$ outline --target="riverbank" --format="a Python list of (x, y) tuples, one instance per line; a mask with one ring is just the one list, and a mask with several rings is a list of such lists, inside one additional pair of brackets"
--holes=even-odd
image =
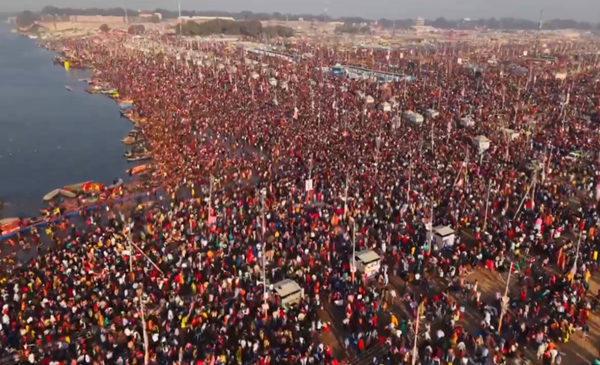
[[(60, 68), (52, 65), (52, 52), (35, 46), (33, 41), (21, 36), (11, 34), (9, 25), (1, 25), (0, 30), (0, 51), (7, 56), (0, 60), (0, 76), (4, 82), (0, 89), (4, 96), (0, 101), (3, 112), (0, 116), (0, 169), (3, 173), (0, 194), (3, 204), (0, 210), (0, 219), (14, 217), (38, 217), (43, 206), (43, 196), (52, 190), (82, 181), (96, 181), (110, 185), (114, 179), (123, 179), (126, 189), (131, 185), (131, 179), (125, 171), (136, 165), (127, 162), (123, 156), (129, 148), (120, 142), (131, 130), (131, 125), (121, 118), (113, 100), (106, 98), (93, 98), (86, 92), (87, 84), (78, 80), (92, 77), (91, 71)], [(64, 90), (68, 85), (73, 91)]]

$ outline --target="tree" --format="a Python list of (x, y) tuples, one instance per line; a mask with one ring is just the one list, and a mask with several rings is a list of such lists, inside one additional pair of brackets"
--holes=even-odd
[(150, 17), (149, 21), (152, 23), (156, 23), (154, 24), (160, 23), (160, 17), (158, 15), (154, 14)]
[(106, 33), (107, 31), (108, 33), (110, 29), (108, 25), (106, 24), (102, 24), (99, 28), (100, 31)]
[(39, 20), (39, 15), (32, 13), (34, 12), (28, 11), (24, 11), (17, 16), (16, 21), (17, 26), (21, 28), (25, 28), (30, 26)]
[(137, 35), (142, 34), (145, 32), (145, 28), (144, 25), (138, 24), (134, 25), (131, 25), (128, 29), (128, 33), (131, 34)]

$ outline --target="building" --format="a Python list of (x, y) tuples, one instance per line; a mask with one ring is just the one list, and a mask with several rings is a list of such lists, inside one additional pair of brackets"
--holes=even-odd
[(158, 13), (150, 14), (152, 13), (141, 13), (139, 16), (139, 21), (142, 22), (151, 22), (158, 19), (159, 23), (162, 19), (162, 14)]
[(125, 17), (117, 16), (98, 16), (100, 15), (92, 16), (82, 16), (70, 16), (70, 21), (74, 23), (76, 22), (85, 23), (125, 23)]
[(425, 20), (421, 17), (417, 17), (414, 24), (411, 28), (415, 33), (419, 34), (431, 32), (436, 30), (436, 28), (430, 26), (426, 26), (425, 24)]
[(208, 22), (209, 21), (216, 20), (235, 21), (235, 19), (231, 17), (218, 17), (198, 16), (180, 16), (179, 20), (184, 23), (188, 21), (192, 21), (198, 23)]

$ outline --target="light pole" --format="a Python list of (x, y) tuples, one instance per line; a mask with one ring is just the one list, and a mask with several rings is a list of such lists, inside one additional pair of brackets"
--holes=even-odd
[(483, 232), (485, 232), (487, 228), (488, 211), (489, 207), (489, 200), (490, 188), (491, 180), (492, 179), (488, 180), (487, 190), (486, 197), (485, 211), (483, 228)]
[(352, 282), (354, 286), (355, 273), (356, 269), (356, 248), (355, 243), (356, 225), (355, 221), (352, 217), (351, 221), (352, 225), (352, 257), (351, 274)]

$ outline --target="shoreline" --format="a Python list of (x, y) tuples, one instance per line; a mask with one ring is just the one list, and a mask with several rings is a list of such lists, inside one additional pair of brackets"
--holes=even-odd
[[(141, 173), (138, 178), (131, 174), (131, 170), (140, 165), (134, 165), (125, 171), (131, 178), (132, 182), (123, 182), (123, 179), (118, 179), (119, 183), (115, 187), (116, 178), (110, 186), (90, 180), (85, 183), (70, 185), (55, 189), (42, 198), (40, 198), (39, 213), (33, 214), (29, 217), (17, 216), (0, 219), (0, 240), (5, 240), (28, 231), (33, 227), (42, 227), (48, 224), (70, 217), (83, 211), (88, 211), (114, 204), (124, 203), (148, 194), (152, 191), (161, 188), (162, 182), (155, 178), (161, 175), (160, 169), (156, 169), (156, 164), (152, 163), (152, 167)], [(91, 86), (97, 83), (104, 84), (105, 82), (98, 77), (93, 66), (89, 63), (77, 64), (74, 69), (89, 69), (93, 72), (90, 80), (79, 80), (88, 82), (87, 93), (91, 95), (99, 94), (90, 91)], [(37, 47), (43, 47), (57, 55), (64, 55), (64, 60), (69, 63), (59, 65), (68, 69), (70, 61), (77, 60), (77, 56), (55, 49), (49, 46), (38, 43)], [(141, 119), (134, 114), (119, 108), (121, 118), (125, 118), (138, 128)], [(84, 184), (93, 184), (93, 189), (89, 191), (70, 189)], [(54, 198), (48, 200), (44, 198), (54, 192), (61, 192), (56, 197), (61, 197), (56, 203)], [(140, 130), (137, 139), (147, 143), (144, 133)], [(107, 95), (118, 104), (124, 102), (113, 95)], [(151, 163), (154, 157), (150, 149), (150, 156), (147, 160), (147, 164)], [(132, 148), (139, 143), (130, 144), (122, 142), (126, 137), (121, 142)], [(0, 208), (8, 201), (1, 199)], [(18, 31), (19, 34), (28, 35), (27, 32)], [(56, 56), (52, 61), (57, 65)], [(70, 194), (65, 198), (65, 190)]]

